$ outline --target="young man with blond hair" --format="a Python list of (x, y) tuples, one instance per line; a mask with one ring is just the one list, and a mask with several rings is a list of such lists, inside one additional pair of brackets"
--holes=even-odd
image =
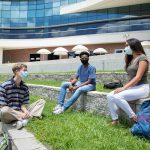
[(29, 92), (28, 87), (24, 82), (23, 80), (27, 78), (28, 74), (27, 67), (25, 64), (15, 64), (12, 69), (14, 76), (9, 80), (5, 82), (0, 85), (0, 118), (2, 122), (6, 123), (10, 123), (13, 121), (17, 121), (16, 124), (17, 129), (21, 129), (22, 127), (27, 125), (28, 119), (32, 118), (33, 117), (41, 117), (42, 112), (45, 104), (45, 100), (41, 99), (35, 102), (29, 106)]

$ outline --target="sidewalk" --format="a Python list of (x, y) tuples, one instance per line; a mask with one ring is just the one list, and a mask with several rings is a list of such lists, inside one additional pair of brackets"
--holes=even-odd
[(2, 130), (7, 133), (10, 139), (12, 147), (12, 150), (48, 150), (47, 148), (38, 141), (36, 139), (33, 134), (29, 132), (24, 128), (20, 130), (18, 130), (10, 124), (3, 124)]

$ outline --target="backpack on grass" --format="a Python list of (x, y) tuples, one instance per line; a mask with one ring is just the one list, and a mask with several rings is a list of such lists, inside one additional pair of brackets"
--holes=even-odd
[(150, 140), (150, 100), (146, 101), (141, 105), (141, 106), (140, 110), (137, 115), (137, 120), (131, 129), (131, 133), (134, 135), (146, 138), (146, 139)]
[(122, 81), (113, 81), (115, 82), (111, 82), (105, 83), (103, 87), (109, 89), (113, 89), (118, 88), (123, 86), (124, 85), (120, 82)]

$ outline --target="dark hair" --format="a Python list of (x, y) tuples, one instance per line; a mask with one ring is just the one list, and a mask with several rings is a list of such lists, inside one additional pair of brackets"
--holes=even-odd
[(80, 59), (82, 55), (87, 55), (89, 58), (89, 53), (85, 51), (84, 51), (79, 54)]
[[(137, 53), (146, 55), (146, 54), (142, 46), (140, 41), (138, 39), (132, 38), (133, 39), (128, 39), (127, 42), (129, 46), (132, 50), (132, 51)], [(125, 68), (126, 70), (132, 60), (133, 59), (133, 55), (127, 55), (125, 56), (125, 60), (126, 66), (125, 64)]]

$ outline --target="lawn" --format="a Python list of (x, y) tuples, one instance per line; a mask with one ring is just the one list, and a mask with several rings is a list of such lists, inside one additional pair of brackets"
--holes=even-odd
[[(51, 86), (60, 87), (62, 82), (63, 81), (55, 80), (27, 80), (26, 83), (34, 84), (43, 85)], [(112, 90), (108, 89), (104, 89), (103, 87), (103, 84), (101, 84), (97, 83), (96, 87), (96, 91), (106, 92), (110, 92)]]
[[(36, 79), (38, 80), (27, 80), (24, 82), (31, 84), (45, 85), (50, 86), (60, 87), (62, 82), (63, 81), (57, 80), (51, 80), (53, 79), (49, 80), (40, 80)], [(106, 92), (110, 92), (112, 90), (108, 89), (104, 89), (103, 87), (103, 84), (101, 84), (97, 83), (96, 87), (96, 91)], [(0, 82), (2, 82), (6, 80), (6, 77), (5, 76), (1, 76), (0, 78)]]
[[(68, 72), (44, 72), (30, 73), (33, 74), (74, 74), (77, 72), (75, 71), (70, 71)], [(96, 70), (96, 73), (111, 72), (125, 72), (125, 70)]]
[[(55, 101), (47, 101), (44, 111), (43, 115), (43, 119), (33, 119), (33, 120), (29, 122), (27, 129), (33, 133), (39, 141), (40, 141), (48, 147), (50, 146), (55, 150), (149, 150), (150, 148), (150, 143), (146, 140), (135, 137), (134, 137), (130, 134), (129, 129), (126, 125), (119, 125), (116, 127), (114, 127), (109, 124), (111, 118), (107, 118), (98, 114), (94, 114), (85, 112), (80, 112), (70, 109), (66, 112), (65, 113), (60, 115), (56, 115), (52, 114), (52, 109), (55, 105)], [(39, 98), (35, 96), (31, 96), (31, 100), (32, 102), (38, 99)]]

